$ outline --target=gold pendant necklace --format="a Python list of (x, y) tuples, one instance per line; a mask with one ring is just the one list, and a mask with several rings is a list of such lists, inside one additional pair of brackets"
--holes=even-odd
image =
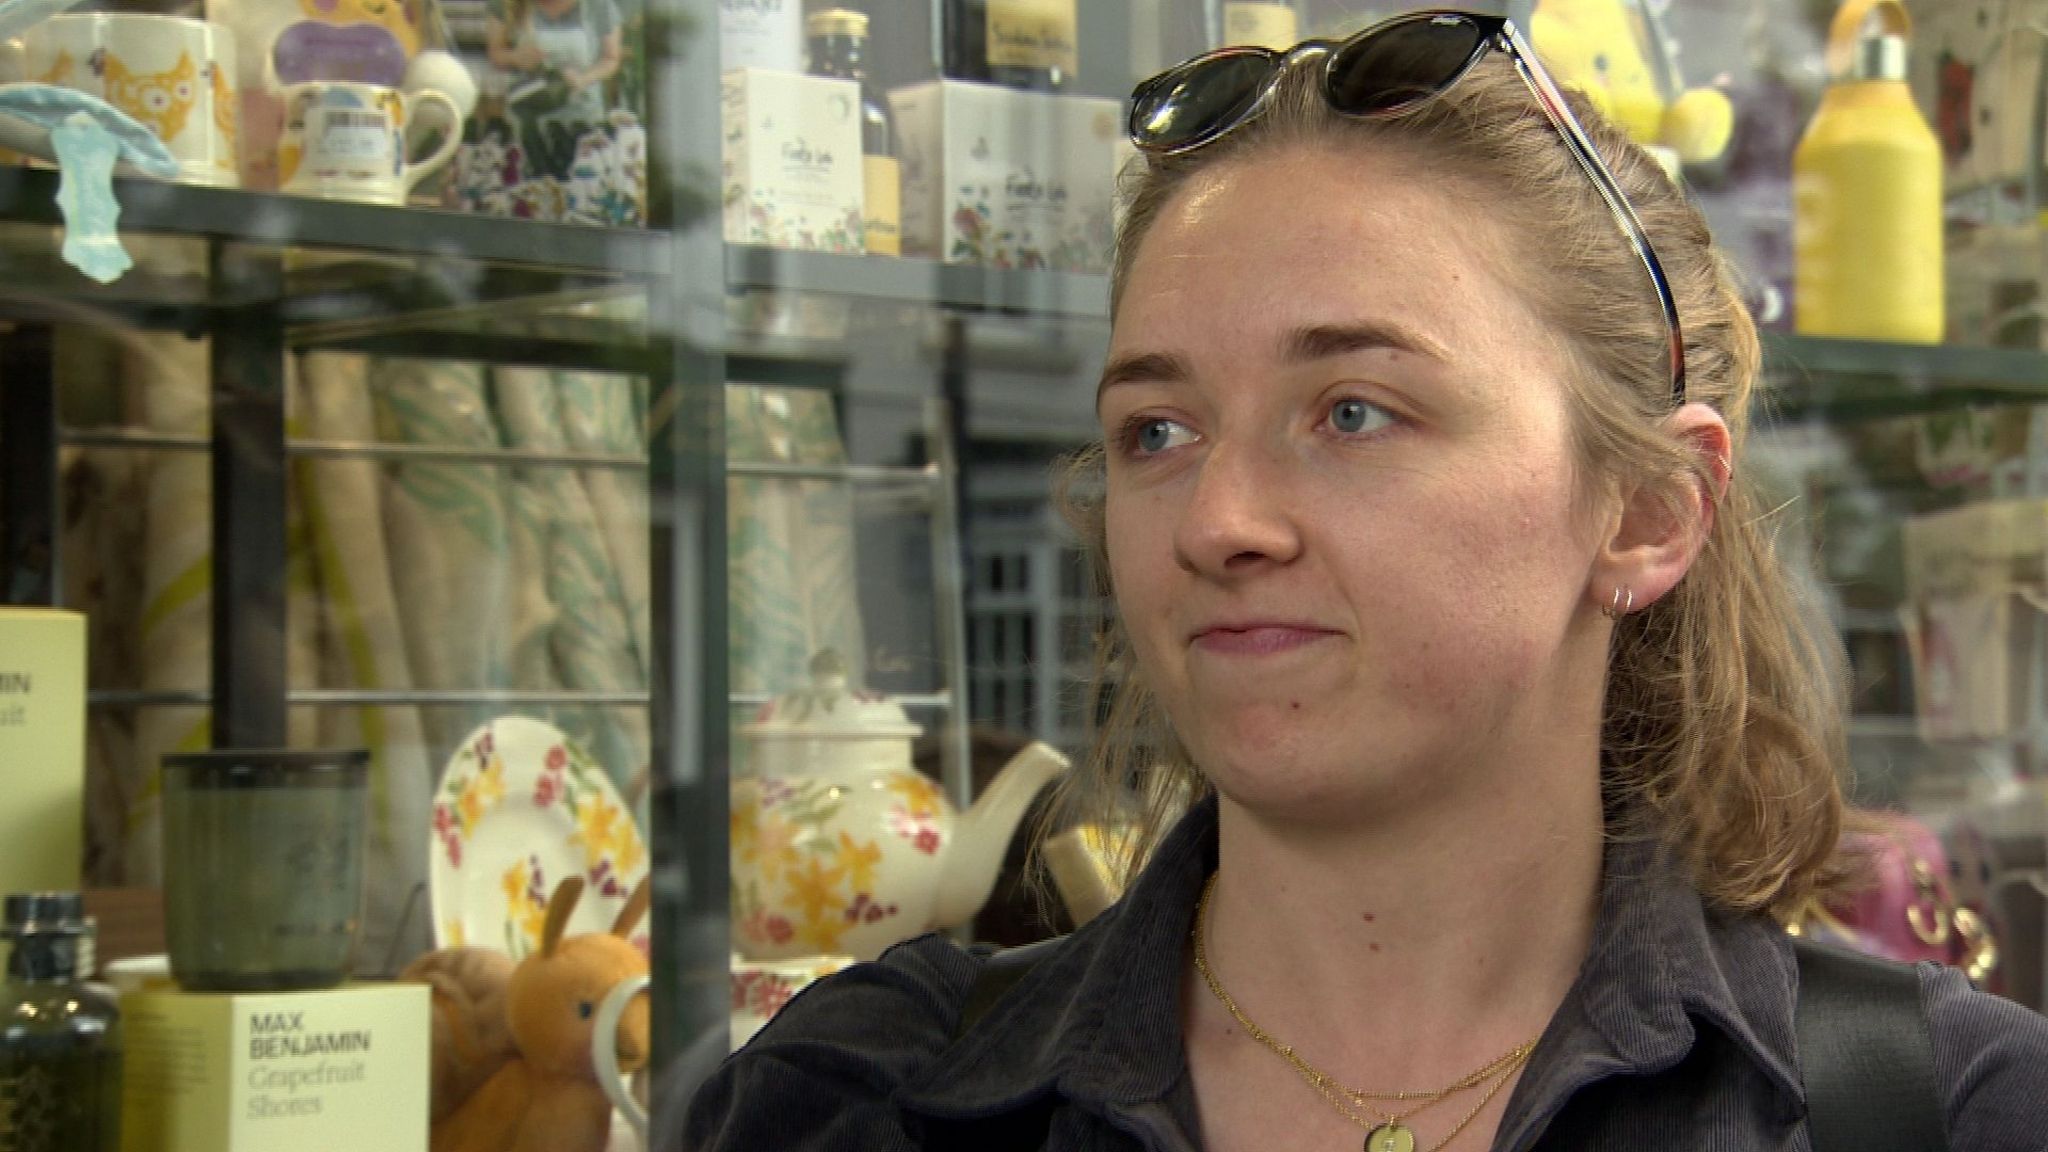
[(1365, 1152), (1414, 1152), (1415, 1142), (1413, 1131), (1397, 1122), (1383, 1125), (1371, 1131), (1365, 1140)]
[[(1406, 1120), (1458, 1093), (1489, 1084), (1476, 1105), (1426, 1152), (1440, 1152), (1458, 1136), (1502, 1090), (1533, 1051), (1536, 1041), (1526, 1042), (1445, 1087), (1436, 1090), (1377, 1093), (1345, 1087), (1303, 1059), (1290, 1045), (1282, 1044), (1250, 1019), (1223, 987), (1207, 962), (1205, 943), (1207, 914), (1217, 875), (1209, 875), (1199, 898), (1191, 934), (1194, 963), (1211, 991), (1249, 1036), (1290, 1064), (1324, 1099), (1350, 1120), (1368, 1130), (1362, 1152), (1416, 1152), (1416, 1137)], [(1417, 1105), (1391, 1114), (1372, 1105), (1375, 1100), (1420, 1101)], [(1370, 1118), (1360, 1115), (1353, 1105), (1371, 1114)]]

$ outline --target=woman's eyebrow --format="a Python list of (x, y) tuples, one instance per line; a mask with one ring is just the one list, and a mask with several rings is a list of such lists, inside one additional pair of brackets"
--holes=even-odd
[(1106, 364), (1099, 382), (1096, 396), (1098, 405), (1103, 394), (1114, 385), (1143, 382), (1183, 382), (1191, 377), (1192, 373), (1185, 359), (1171, 353), (1146, 352), (1126, 354), (1114, 357)]
[[(1286, 360), (1301, 362), (1372, 350), (1396, 350), (1447, 363), (1451, 356), (1438, 340), (1394, 321), (1362, 320), (1348, 323), (1308, 325), (1291, 330), (1281, 340), (1282, 355)], [(1191, 379), (1192, 371), (1184, 357), (1164, 352), (1136, 352), (1113, 357), (1106, 364), (1097, 387), (1097, 402), (1110, 387), (1128, 383), (1177, 383)]]
[(1365, 320), (1341, 324), (1320, 324), (1296, 328), (1282, 338), (1282, 357), (1292, 361), (1308, 361), (1357, 352), (1386, 349), (1405, 352), (1442, 362), (1450, 359), (1448, 350), (1437, 340), (1413, 329), (1391, 321)]

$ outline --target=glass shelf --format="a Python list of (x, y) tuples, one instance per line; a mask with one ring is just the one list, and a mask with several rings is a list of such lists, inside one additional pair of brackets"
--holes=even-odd
[(2048, 354), (2022, 349), (1916, 345), (1822, 338), (1773, 332), (1764, 334), (1764, 404), (1772, 417), (1781, 420), (1860, 420), (1946, 410), (1973, 405), (2027, 403), (2048, 399)]
[[(556, 270), (645, 279), (668, 274), (669, 237), (662, 232), (544, 223), (412, 207), (373, 205), (125, 178), (114, 181), (122, 230), (279, 246), (340, 249), (410, 256), (454, 257), (511, 264), (541, 263)], [(0, 167), (0, 220), (56, 226), (62, 222), (55, 202), (60, 173), (44, 168)]]
[(729, 245), (726, 260), (726, 279), (729, 289), (760, 289), (891, 300), (969, 310), (1009, 311), (1100, 320), (1108, 315), (1108, 281), (1107, 276), (952, 264), (909, 258), (852, 256)]

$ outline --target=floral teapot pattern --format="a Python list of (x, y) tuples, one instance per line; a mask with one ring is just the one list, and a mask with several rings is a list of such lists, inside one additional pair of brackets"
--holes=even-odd
[(911, 741), (923, 732), (898, 706), (871, 695), (850, 692), (842, 661), (829, 650), (812, 659), (810, 687), (776, 699), (740, 731), (750, 753), (751, 769), (734, 778), (730, 815), (734, 946), (754, 961), (830, 953), (873, 959), (890, 945), (932, 929), (965, 923), (987, 902), (1012, 835), (1040, 788), (1069, 768), (1066, 758), (1046, 744), (1033, 742), (1005, 766), (969, 811), (959, 813), (935, 783), (911, 766)]

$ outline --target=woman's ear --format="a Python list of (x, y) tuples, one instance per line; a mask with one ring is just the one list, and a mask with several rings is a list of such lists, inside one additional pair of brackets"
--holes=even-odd
[(1619, 513), (1601, 547), (1587, 594), (1597, 607), (1616, 616), (1647, 606), (1667, 594), (1687, 572), (1711, 532), (1718, 507), (1732, 479), (1731, 440), (1724, 420), (1711, 406), (1693, 401), (1682, 406), (1664, 420), (1665, 431), (1697, 456), (1699, 466), (1678, 479), (1676, 486), (1635, 482), (1623, 486)]

